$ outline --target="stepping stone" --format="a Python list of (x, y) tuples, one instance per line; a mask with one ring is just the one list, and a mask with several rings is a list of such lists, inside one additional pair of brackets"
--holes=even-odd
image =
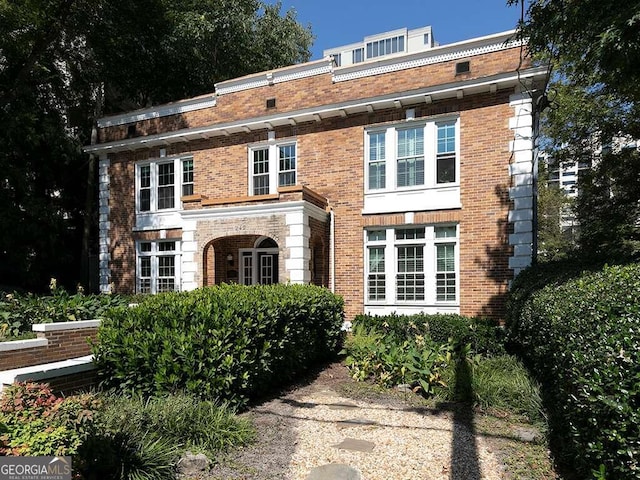
[(333, 404), (328, 404), (329, 409), (355, 409), (360, 408), (356, 405), (351, 403), (331, 403)]
[(369, 441), (347, 438), (338, 444), (333, 446), (335, 448), (356, 451), (364, 452), (368, 453), (373, 451), (375, 444)]
[(368, 425), (378, 425), (378, 422), (372, 421), (371, 420), (355, 418), (356, 419), (352, 419), (342, 420), (337, 422), (338, 426), (345, 427), (353, 426)]
[(361, 480), (361, 476), (359, 472), (350, 466), (342, 464), (327, 464), (313, 469), (307, 479), (308, 480)]
[(528, 442), (532, 442), (536, 441), (539, 435), (537, 431), (532, 429), (524, 428), (515, 428), (515, 434), (521, 441)]

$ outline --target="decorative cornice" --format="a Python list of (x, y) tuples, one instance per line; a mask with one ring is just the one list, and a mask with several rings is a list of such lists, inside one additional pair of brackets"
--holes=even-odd
[(465, 80), (423, 88), (405, 92), (352, 100), (333, 104), (317, 106), (299, 110), (229, 122), (218, 123), (201, 127), (190, 128), (83, 147), (84, 151), (90, 153), (102, 152), (107, 153), (166, 145), (172, 143), (205, 138), (239, 132), (248, 132), (253, 130), (270, 129), (278, 126), (315, 121), (321, 121), (326, 118), (376, 111), (376, 109), (391, 108), (398, 102), (402, 105), (408, 105), (434, 101), (449, 98), (455, 98), (463, 91), (465, 95), (493, 91), (498, 88), (509, 88), (527, 83), (531, 86), (546, 76), (547, 71), (545, 67), (537, 67), (518, 72), (510, 72), (477, 79)]
[(332, 70), (332, 63), (330, 59), (325, 58), (320, 60), (282, 68), (266, 72), (262, 72), (255, 74), (214, 84), (217, 95), (223, 95), (236, 92), (275, 84), (297, 79), (330, 73)]
[(216, 105), (216, 94), (207, 95), (177, 102), (155, 107), (128, 112), (123, 114), (105, 117), (97, 120), (97, 127), (102, 128), (111, 127), (156, 118), (184, 113), (212, 107)]

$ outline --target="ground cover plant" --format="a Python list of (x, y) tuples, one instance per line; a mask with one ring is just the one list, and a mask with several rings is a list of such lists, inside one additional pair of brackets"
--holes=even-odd
[(93, 352), (103, 387), (141, 393), (145, 396), (184, 391), (205, 398), (216, 398), (236, 404), (241, 404), (289, 381), (310, 367), (334, 355), (339, 349), (342, 336), (343, 300), (323, 288), (310, 285), (279, 285), (224, 285), (199, 289), (195, 291), (155, 295), (136, 307), (110, 310), (101, 325)]
[(388, 387), (403, 385), (424, 396), (443, 401), (471, 402), (481, 409), (509, 411), (524, 417), (529, 421), (541, 422), (543, 418), (538, 384), (533, 381), (522, 364), (514, 357), (505, 353), (502, 328), (494, 321), (455, 315), (394, 315), (384, 316), (359, 316), (354, 321), (353, 330), (345, 342), (346, 363), (353, 378), (360, 381), (369, 380), (381, 386)]
[(116, 295), (87, 295), (79, 285), (76, 293), (69, 293), (64, 288), (58, 287), (56, 280), (52, 279), (50, 285), (50, 295), (37, 295), (30, 293), (0, 293), (0, 340), (32, 338), (31, 325), (38, 323), (46, 323), (96, 319), (103, 317), (108, 309), (128, 305), (129, 297)]
[[(514, 294), (520, 297), (518, 302), (513, 304), (509, 315), (508, 339), (512, 347), (542, 382), (555, 456), (579, 478), (587, 478), (594, 473), (601, 478), (640, 478), (640, 301), (640, 264), (612, 266), (595, 272), (587, 272), (566, 281), (531, 290), (529, 283), (531, 279), (538, 281), (536, 269), (523, 273), (514, 287)], [(522, 292), (527, 289), (531, 291), (526, 295)]]

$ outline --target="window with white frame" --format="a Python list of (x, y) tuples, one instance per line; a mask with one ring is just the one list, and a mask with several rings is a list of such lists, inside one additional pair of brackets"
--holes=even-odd
[(249, 180), (250, 190), (250, 195), (264, 195), (277, 193), (278, 186), (279, 187), (296, 185), (297, 177), (296, 169), (297, 161), (296, 143), (287, 143), (285, 144), (277, 144), (253, 147), (249, 151), (249, 168), (250, 176)]
[(364, 61), (364, 48), (357, 48), (352, 51), (352, 62), (353, 64), (360, 63)]
[(181, 195), (193, 195), (193, 158), (163, 158), (151, 161), (140, 162), (136, 164), (136, 211), (142, 213), (149, 213), (165, 211), (179, 208), (180, 204), (179, 199)]
[(143, 241), (137, 242), (137, 270), (136, 275), (137, 285), (136, 289), (138, 293), (158, 293), (178, 290), (180, 285), (179, 264), (180, 245), (178, 241), (170, 240), (163, 240), (161, 241)]
[(371, 128), (366, 131), (366, 167), (366, 192), (378, 192), (408, 189), (440, 187), (458, 183), (459, 130), (457, 118), (426, 122), (413, 122), (382, 128)]
[(449, 305), (458, 303), (459, 260), (458, 255), (458, 225), (425, 225), (421, 226), (380, 228), (365, 231), (366, 285), (365, 303), (371, 305)]

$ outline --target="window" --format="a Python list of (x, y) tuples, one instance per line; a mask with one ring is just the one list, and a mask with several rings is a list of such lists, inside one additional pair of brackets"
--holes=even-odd
[(386, 181), (385, 170), (385, 133), (371, 133), (369, 136), (369, 156), (368, 160), (369, 188), (371, 190), (385, 188)]
[(456, 178), (456, 171), (455, 167), (456, 161), (456, 133), (455, 122), (448, 122), (437, 124), (437, 148), (436, 163), (437, 167), (436, 180), (438, 184), (455, 182)]
[(333, 61), (336, 67), (340, 67), (342, 63), (341, 54), (339, 53), (334, 53), (333, 55), (332, 53)]
[(366, 231), (365, 241), (366, 269), (366, 303), (373, 305), (414, 305), (421, 306), (456, 303), (458, 299), (458, 264), (457, 249), (458, 241), (456, 225), (426, 225), (407, 228), (395, 227)]
[(404, 45), (405, 39), (403, 35), (366, 43), (367, 55), (368, 59), (390, 54), (404, 51)]
[(353, 64), (358, 63), (360, 63), (364, 61), (364, 49), (362, 48), (357, 48), (359, 49), (354, 49), (352, 52), (352, 62)]
[(182, 196), (186, 196), (193, 195), (194, 191), (194, 180), (193, 159), (187, 159), (182, 162), (183, 171), (182, 192)]
[(367, 232), (367, 239), (368, 245), (367, 250), (368, 260), (368, 271), (367, 282), (368, 300), (373, 301), (384, 301), (386, 297), (385, 259), (385, 248), (386, 230), (372, 231)]
[(143, 241), (137, 243), (137, 293), (158, 293), (178, 290), (179, 284), (179, 242), (175, 241)]
[(262, 146), (250, 149), (250, 195), (260, 195), (273, 194), (277, 193), (277, 188), (279, 187), (296, 185), (297, 178), (296, 171), (296, 143), (291, 144)]
[(193, 195), (193, 180), (194, 176), (193, 159), (189, 158), (164, 159), (136, 164), (136, 183), (137, 187), (136, 203), (137, 211), (143, 213), (150, 213), (169, 210), (178, 208), (180, 203), (175, 200), (181, 195)]
[(413, 126), (400, 125), (383, 129), (372, 129), (366, 132), (365, 164), (366, 188), (367, 192), (380, 191), (391, 191), (399, 189), (431, 188), (459, 182), (457, 171), (458, 167), (459, 132), (457, 119), (444, 121), (421, 123), (412, 122)]

